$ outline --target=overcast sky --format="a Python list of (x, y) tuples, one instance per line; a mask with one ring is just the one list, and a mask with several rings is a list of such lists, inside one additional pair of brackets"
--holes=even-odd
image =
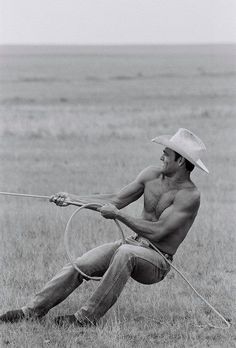
[(0, 44), (79, 44), (116, 44), (201, 43), (236, 43), (236, 0), (0, 0)]

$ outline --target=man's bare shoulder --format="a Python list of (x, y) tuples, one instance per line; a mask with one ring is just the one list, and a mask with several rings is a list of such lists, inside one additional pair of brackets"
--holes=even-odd
[(176, 194), (174, 203), (178, 205), (180, 208), (181, 209), (195, 211), (197, 212), (200, 205), (200, 193), (197, 187), (194, 184), (190, 186), (180, 189)]
[(141, 171), (139, 175), (138, 175), (136, 180), (140, 183), (144, 184), (149, 181), (154, 180), (160, 177), (161, 173), (162, 175), (161, 169), (155, 166), (150, 166)]

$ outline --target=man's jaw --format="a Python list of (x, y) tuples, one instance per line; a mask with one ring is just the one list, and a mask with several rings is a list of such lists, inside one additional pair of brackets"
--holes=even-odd
[(167, 168), (167, 165), (164, 161), (162, 164), (162, 172), (164, 173), (165, 172)]

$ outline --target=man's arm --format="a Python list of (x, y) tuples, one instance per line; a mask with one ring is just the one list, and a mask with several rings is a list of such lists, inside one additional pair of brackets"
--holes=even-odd
[(116, 193), (108, 194), (95, 194), (87, 196), (79, 196), (62, 192), (60, 192), (51, 197), (50, 200), (60, 206), (66, 206), (68, 205), (67, 201), (74, 201), (83, 204), (91, 203), (112, 204), (118, 209), (121, 209), (140, 198), (144, 191), (145, 182), (149, 180), (153, 179), (157, 177), (158, 169), (155, 167), (148, 167), (141, 172), (134, 181), (129, 184)]
[(109, 218), (115, 218), (122, 222), (130, 228), (139, 235), (148, 239), (156, 243), (173, 232), (182, 230), (187, 232), (191, 226), (197, 214), (198, 209), (200, 204), (200, 195), (198, 191), (194, 191), (182, 190), (177, 193), (173, 204), (164, 210), (157, 222), (148, 221), (143, 219), (137, 218), (132, 217), (122, 212), (117, 210), (111, 206), (105, 206), (101, 208), (101, 213), (104, 217)]

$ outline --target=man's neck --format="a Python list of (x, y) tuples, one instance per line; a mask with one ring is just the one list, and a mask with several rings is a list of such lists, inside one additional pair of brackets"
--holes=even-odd
[(190, 172), (186, 171), (184, 172), (180, 171), (182, 172), (177, 172), (171, 175), (167, 175), (163, 174), (163, 178), (168, 184), (173, 185), (179, 185), (189, 182), (187, 183), (191, 182), (190, 176)]

